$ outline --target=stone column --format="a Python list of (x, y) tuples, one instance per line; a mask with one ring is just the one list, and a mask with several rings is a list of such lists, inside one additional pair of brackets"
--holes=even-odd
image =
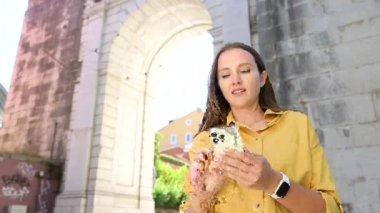
[(249, 8), (247, 0), (243, 0), (238, 2), (238, 4), (236, 0), (224, 0), (222, 9), (223, 19), (223, 42), (225, 43), (239, 41), (237, 42), (242, 42), (248, 45), (251, 45), (251, 38), (249, 20)]
[(215, 52), (219, 50), (225, 43), (238, 41), (251, 45), (250, 21), (249, 20), (249, 5), (247, 0), (237, 2), (232, 0), (225, 0), (223, 1), (204, 1), (204, 3), (208, 9), (210, 13), (212, 20), (212, 29), (208, 30), (214, 39), (214, 48)]
[(82, 42), (82, 63), (80, 81), (77, 85), (74, 96), (74, 102), (72, 112), (70, 138), (66, 163), (63, 191), (56, 199), (56, 203), (55, 212), (61, 213), (74, 212), (86, 212), (86, 207), (89, 163), (90, 149), (92, 140), (95, 104), (97, 92), (99, 51), (101, 44), (102, 33), (104, 21), (104, 7), (103, 3), (98, 3), (97, 5), (93, 5), (91, 13), (96, 14), (88, 17), (92, 17), (86, 22), (86, 32), (83, 33)]

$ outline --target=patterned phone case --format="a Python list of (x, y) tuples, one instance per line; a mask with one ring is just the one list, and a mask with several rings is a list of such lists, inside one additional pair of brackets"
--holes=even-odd
[(235, 125), (230, 125), (232, 126), (227, 126), (217, 127), (211, 128), (209, 136), (214, 145), (214, 150), (216, 154), (218, 154), (222, 153), (224, 149), (228, 148), (235, 149), (239, 151), (243, 151), (243, 145), (240, 134), (239, 133), (239, 127)]

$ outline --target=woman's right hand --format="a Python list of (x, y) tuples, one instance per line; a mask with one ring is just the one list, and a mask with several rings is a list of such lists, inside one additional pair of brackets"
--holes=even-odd
[(217, 157), (215, 157), (213, 150), (205, 148), (199, 151), (196, 155), (190, 166), (190, 175), (192, 190), (192, 203), (202, 207), (201, 209), (203, 209), (210, 204), (212, 197), (218, 192), (221, 187), (223, 183), (225, 178), (222, 171), (222, 164), (221, 160)]

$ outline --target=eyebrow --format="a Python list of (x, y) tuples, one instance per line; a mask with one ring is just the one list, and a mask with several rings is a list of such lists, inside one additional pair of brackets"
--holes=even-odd
[[(248, 66), (246, 65), (252, 66), (252, 64), (250, 63), (242, 63), (238, 65), (238, 69), (239, 68), (243, 66)], [(218, 69), (218, 71), (226, 71), (231, 70), (229, 68), (225, 67), (226, 68)]]

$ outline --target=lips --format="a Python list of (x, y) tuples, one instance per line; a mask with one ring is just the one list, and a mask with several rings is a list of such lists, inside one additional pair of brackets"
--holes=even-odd
[(247, 90), (240, 88), (232, 90), (232, 94), (237, 95), (242, 94)]

